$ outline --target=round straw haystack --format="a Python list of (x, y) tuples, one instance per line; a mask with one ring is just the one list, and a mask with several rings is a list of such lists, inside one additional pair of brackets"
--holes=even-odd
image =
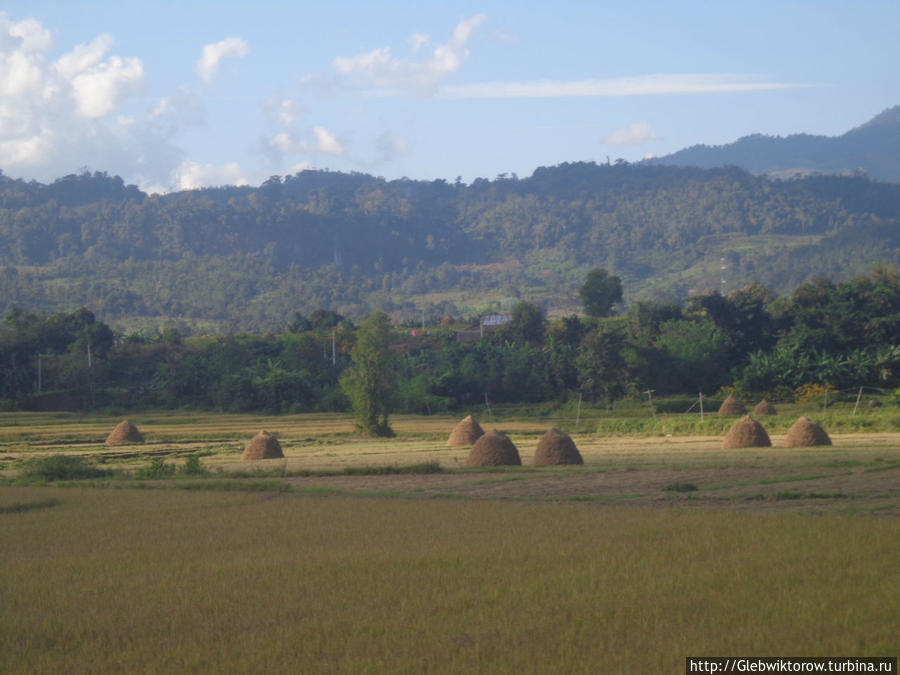
[(109, 435), (105, 442), (111, 445), (118, 444), (141, 443), (145, 440), (138, 430), (137, 427), (127, 420), (122, 420)]
[(729, 395), (720, 407), (717, 414), (720, 416), (733, 416), (746, 415), (747, 411), (743, 402), (731, 395)]
[(281, 446), (275, 437), (263, 430), (253, 437), (244, 449), (241, 460), (273, 459), (276, 458), (283, 458), (284, 456)]
[(569, 435), (555, 428), (551, 428), (541, 438), (538, 443), (533, 460), (534, 466), (553, 465), (584, 464), (583, 459), (575, 444)]
[(785, 447), (805, 447), (827, 445), (831, 445), (831, 439), (821, 426), (813, 422), (805, 416), (801, 416), (790, 428), (786, 437), (785, 442)]
[(735, 423), (728, 432), (723, 443), (724, 448), (729, 449), (751, 447), (768, 447), (772, 445), (769, 437), (763, 426), (749, 415), (747, 415)]
[(522, 464), (520, 456), (516, 447), (506, 435), (495, 430), (482, 435), (474, 444), (466, 461), (466, 466), (474, 467), (487, 466), (501, 466), (505, 465), (518, 466)]
[(470, 414), (459, 422), (452, 431), (446, 443), (450, 446), (469, 446), (475, 443), (484, 434), (483, 430)]
[(754, 407), (752, 414), (759, 416), (766, 415), (773, 415), (777, 414), (776, 408), (771, 403), (764, 399)]

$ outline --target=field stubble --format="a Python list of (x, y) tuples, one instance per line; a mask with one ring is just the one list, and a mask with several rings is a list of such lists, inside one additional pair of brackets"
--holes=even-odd
[[(765, 420), (774, 429), (771, 448), (724, 449), (719, 435), (614, 435), (582, 432), (572, 434), (586, 463), (583, 467), (530, 467), (535, 447), (548, 422), (538, 419), (506, 419), (484, 427), (503, 429), (518, 447), (524, 466), (490, 470), (464, 469), (469, 447), (447, 447), (446, 439), (456, 420), (446, 416), (397, 416), (394, 421), (396, 439), (363, 439), (354, 436), (352, 419), (346, 415), (324, 414), (275, 417), (178, 413), (141, 417), (135, 420), (147, 440), (146, 444), (107, 447), (102, 440), (119, 419), (39, 414), (3, 417), (0, 429), (0, 475), (12, 481), (22, 460), (61, 453), (82, 457), (117, 472), (121, 479), (106, 481), (115, 485), (145, 469), (152, 461), (180, 462), (196, 453), (216, 480), (186, 484), (184, 480), (144, 482), (145, 487), (173, 486), (215, 489), (261, 489), (274, 484), (281, 490), (409, 497), (533, 500), (575, 500), (614, 504), (705, 506), (747, 510), (866, 511), (900, 516), (900, 432), (833, 434), (834, 445), (809, 448), (784, 448), (784, 436), (789, 420), (781, 417)], [(278, 436), (286, 457), (279, 460), (241, 461), (241, 452), (248, 439), (264, 427)], [(441, 473), (377, 473), (374, 469), (415, 465), (441, 467)], [(684, 424), (680, 416), (659, 420), (661, 429), (673, 423)]]
[[(119, 419), (21, 417), (0, 429), (0, 468), (8, 484), (0, 489), (0, 660), (6, 672), (421, 672), (425, 673), (682, 672), (687, 655), (893, 655), (899, 651), (896, 599), (900, 588), (898, 522), (900, 507), (900, 433), (839, 434), (830, 448), (785, 449), (777, 432), (773, 447), (724, 451), (717, 436), (615, 436), (575, 434), (585, 467), (528, 467), (545, 421), (507, 419), (498, 424), (518, 445), (525, 467), (490, 470), (461, 469), (469, 449), (445, 446), (454, 419), (398, 417), (395, 440), (363, 440), (352, 437), (347, 416), (254, 417), (170, 415), (135, 419), (149, 443), (108, 449), (101, 441)], [(109, 478), (70, 487), (10, 485), (22, 460), (60, 452), (96, 461), (117, 474)], [(197, 452), (211, 477), (181, 476), (163, 480), (138, 480), (135, 473), (161, 457), (175, 463)], [(241, 447), (260, 427), (278, 433), (286, 459), (241, 463)], [(349, 470), (425, 463), (443, 466), (441, 473), (343, 474)], [(198, 490), (135, 489), (131, 487), (190, 487)]]

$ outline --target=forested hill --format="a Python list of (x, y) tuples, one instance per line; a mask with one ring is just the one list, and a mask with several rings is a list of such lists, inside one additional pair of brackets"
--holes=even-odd
[(741, 167), (754, 172), (782, 176), (813, 173), (842, 174), (862, 173), (879, 180), (900, 182), (900, 105), (883, 112), (868, 122), (839, 136), (833, 137), (800, 133), (781, 138), (757, 134), (744, 137), (731, 144), (719, 146), (695, 145), (665, 156), (648, 160), (647, 164), (709, 168), (732, 165)]
[(900, 263), (900, 185), (874, 182), (862, 177), (819, 176), (787, 181), (770, 180), (736, 168), (709, 169), (619, 164), (576, 163), (537, 169), (530, 178), (502, 175), (470, 184), (382, 179), (367, 175), (312, 171), (269, 179), (258, 187), (227, 187), (149, 196), (118, 178), (99, 173), (67, 176), (47, 185), (0, 177), (0, 311), (18, 307), (51, 313), (86, 306), (117, 326), (156, 325), (169, 318), (211, 330), (280, 328), (293, 313), (328, 307), (348, 316), (360, 316), (375, 308), (403, 317), (494, 309), (519, 297), (543, 302), (549, 309), (577, 310), (577, 291), (590, 267), (604, 267), (623, 278), (626, 300), (676, 298), (712, 288), (729, 290), (757, 280), (778, 292), (788, 292), (805, 280), (823, 276), (839, 280), (864, 272), (877, 263)]

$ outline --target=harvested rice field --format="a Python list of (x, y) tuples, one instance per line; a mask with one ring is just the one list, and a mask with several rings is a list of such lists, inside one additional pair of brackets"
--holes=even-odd
[[(121, 419), (34, 414), (0, 416), (0, 479), (16, 483), (25, 464), (38, 458), (63, 454), (103, 468), (109, 476), (92, 480), (94, 485), (122, 486), (138, 479), (143, 488), (274, 489), (285, 491), (409, 498), (490, 499), (536, 501), (584, 501), (610, 505), (671, 506), (761, 511), (866, 512), (900, 516), (900, 432), (833, 433), (831, 446), (787, 447), (785, 440), (792, 418), (765, 421), (771, 428), (772, 447), (723, 448), (723, 435), (616, 435), (571, 431), (584, 465), (533, 466), (537, 444), (551, 424), (531, 419), (484, 423), (485, 430), (500, 429), (514, 442), (522, 461), (522, 467), (466, 467), (470, 446), (449, 446), (447, 441), (458, 420), (448, 416), (401, 416), (394, 419), (395, 438), (365, 439), (354, 436), (352, 418), (336, 414), (263, 417), (244, 415), (184, 415), (139, 416), (132, 420), (146, 440), (142, 443), (106, 445), (105, 438)], [(241, 456), (250, 440), (263, 428), (278, 438), (284, 458), (245, 461)], [(185, 476), (173, 472), (188, 457), (198, 458), (203, 472)], [(168, 464), (173, 473), (153, 476), (145, 470), (154, 462)]]
[[(896, 597), (900, 590), (900, 432), (831, 433), (832, 446), (785, 448), (783, 439), (793, 419), (770, 423), (772, 446), (724, 450), (721, 427), (709, 435), (609, 435), (568, 428), (585, 464), (532, 467), (538, 440), (551, 424), (526, 418), (483, 424), (506, 432), (521, 454), (522, 467), (466, 468), (468, 447), (446, 445), (456, 417), (397, 417), (395, 439), (356, 439), (350, 418), (337, 415), (271, 417), (173, 414), (132, 418), (145, 442), (107, 446), (105, 439), (121, 418), (0, 414), (0, 671), (6, 673), (111, 672), (496, 673), (684, 673), (686, 656), (895, 656), (900, 650)], [(277, 436), (285, 458), (243, 461), (244, 446), (263, 428)]]

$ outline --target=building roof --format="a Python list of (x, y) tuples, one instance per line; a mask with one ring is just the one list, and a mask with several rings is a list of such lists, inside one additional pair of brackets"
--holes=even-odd
[(481, 319), (481, 325), (486, 326), (498, 326), (509, 322), (513, 319), (511, 314), (491, 314), (489, 315), (484, 315)]

